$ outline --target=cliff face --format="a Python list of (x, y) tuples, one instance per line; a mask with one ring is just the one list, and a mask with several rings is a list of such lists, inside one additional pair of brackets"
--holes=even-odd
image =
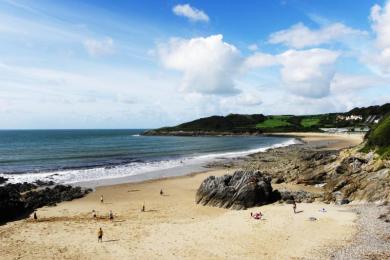
[(327, 181), (325, 187), (325, 201), (340, 201), (344, 200), (353, 201), (382, 202), (390, 202), (390, 161), (382, 158), (373, 152), (367, 154), (358, 152), (354, 149), (341, 152), (336, 162), (330, 165), (329, 169), (327, 172)]

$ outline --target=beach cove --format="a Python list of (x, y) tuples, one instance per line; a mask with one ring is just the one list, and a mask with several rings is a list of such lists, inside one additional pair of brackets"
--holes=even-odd
[[(0, 227), (0, 245), (4, 259), (60, 258), (73, 259), (115, 259), (119, 258), (150, 259), (196, 259), (203, 258), (222, 259), (231, 258), (252, 259), (257, 258), (272, 259), (305, 258), (328, 259), (327, 251), (334, 250), (348, 244), (357, 232), (356, 214), (346, 210), (346, 206), (339, 206), (317, 202), (309, 204), (303, 203), (298, 204), (298, 210), (304, 211), (294, 215), (291, 205), (278, 203), (237, 211), (197, 205), (194, 201), (196, 191), (203, 179), (211, 175), (219, 176), (234, 171), (234, 169), (213, 169), (209, 171), (186, 176), (109, 186), (98, 187), (96, 191), (81, 199), (61, 203), (54, 207), (44, 207), (37, 211), (38, 221), (28, 219), (12, 222)], [(301, 138), (310, 145), (320, 141), (323, 147), (325, 139), (334, 149), (358, 144), (360, 139), (356, 136), (312, 134)], [(261, 211), (265, 217), (261, 220), (250, 219), (250, 212)], [(100, 227), (104, 230), (103, 243), (97, 243), (97, 231)], [(113, 222), (108, 219), (109, 209), (115, 214)], [(92, 219), (92, 210), (97, 212), (98, 219)], [(301, 185), (292, 185), (297, 189), (306, 189)], [(104, 195), (104, 203), (100, 202), (100, 195)], [(315, 217), (318, 221), (309, 221), (309, 217)], [(146, 212), (140, 212), (144, 203)], [(326, 208), (326, 213), (318, 211), (322, 208)], [(162, 188), (164, 192), (162, 197), (159, 192)], [(278, 184), (273, 184), (274, 188), (278, 189)]]

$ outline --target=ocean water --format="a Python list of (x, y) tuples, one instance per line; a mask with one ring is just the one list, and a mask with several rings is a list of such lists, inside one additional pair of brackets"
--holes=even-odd
[(131, 129), (129, 130), (6, 130), (0, 131), (0, 175), (9, 178), (9, 182), (32, 182), (38, 180), (51, 180), (61, 183), (80, 183), (84, 182), (138, 176), (141, 180), (143, 175), (153, 178), (153, 173), (161, 171), (167, 172), (182, 169), (191, 170), (214, 160), (220, 160), (242, 156), (252, 153), (264, 151), (270, 148), (290, 145), (298, 142), (292, 138), (254, 136), (214, 137), (173, 137), (145, 136), (139, 135), (145, 130), (139, 129)]

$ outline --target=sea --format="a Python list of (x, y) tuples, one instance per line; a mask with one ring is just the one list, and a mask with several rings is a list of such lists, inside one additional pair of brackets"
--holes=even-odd
[(287, 146), (300, 142), (294, 138), (261, 136), (229, 136), (195, 137), (157, 136), (143, 136), (144, 129), (123, 129), (119, 130), (0, 130), (0, 176), (8, 178), (8, 183), (44, 181), (53, 181), (57, 183), (90, 186), (96, 186), (182, 175), (203, 170), (208, 163), (240, 157), (278, 147)]

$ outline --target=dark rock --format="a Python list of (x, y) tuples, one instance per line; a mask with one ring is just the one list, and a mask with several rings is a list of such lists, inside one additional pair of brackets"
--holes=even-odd
[(8, 184), (0, 188), (0, 223), (3, 223), (12, 220), (28, 216), (34, 210), (40, 207), (47, 206), (52, 206), (59, 202), (71, 200), (82, 197), (92, 190), (88, 189), (85, 190), (79, 187), (66, 186), (62, 185), (57, 185), (53, 188), (46, 187), (45, 189), (37, 189), (37, 185), (26, 183), (18, 183), (16, 184)]
[(326, 180), (327, 174), (326, 172), (318, 172), (320, 173), (315, 173), (311, 175), (306, 176), (301, 179), (299, 179), (297, 180), (297, 184), (301, 184), (310, 185), (320, 184), (324, 182)]
[(251, 207), (267, 204), (275, 201), (279, 198), (279, 194), (273, 192), (271, 184), (271, 177), (265, 175), (258, 171), (237, 171), (232, 175), (225, 175), (220, 177), (210, 176), (203, 181), (198, 190), (196, 196), (196, 201), (198, 204), (214, 206), (235, 209), (245, 209)]
[(52, 186), (56, 184), (52, 181), (44, 181), (38, 180), (34, 182), (37, 186), (41, 187), (42, 186)]
[(339, 198), (341, 199), (337, 199), (336, 202), (337, 205), (343, 205), (348, 204), (351, 202), (346, 198)]
[(300, 203), (302, 202), (307, 203), (311, 203), (315, 201), (315, 199), (320, 197), (320, 195), (319, 195), (304, 191), (298, 191), (292, 192), (294, 191), (289, 191), (283, 190), (285, 191), (279, 191), (280, 195), (281, 195), (280, 200), (282, 202), (284, 202), (288, 204), (292, 204), (294, 201)]
[(0, 184), (3, 184), (9, 179), (1, 176), (0, 176)]
[(283, 183), (286, 181), (281, 177), (277, 177), (273, 179), (272, 178), (272, 183), (278, 184)]
[(31, 183), (23, 182), (24, 183), (8, 184), (6, 186), (12, 187), (18, 191), (19, 193), (23, 193), (34, 189), (38, 187), (37, 186)]
[(24, 202), (21, 200), (21, 196), (19, 192), (15, 187), (11, 185), (7, 185), (3, 187), (0, 187), (0, 223), (17, 217), (25, 212)]

